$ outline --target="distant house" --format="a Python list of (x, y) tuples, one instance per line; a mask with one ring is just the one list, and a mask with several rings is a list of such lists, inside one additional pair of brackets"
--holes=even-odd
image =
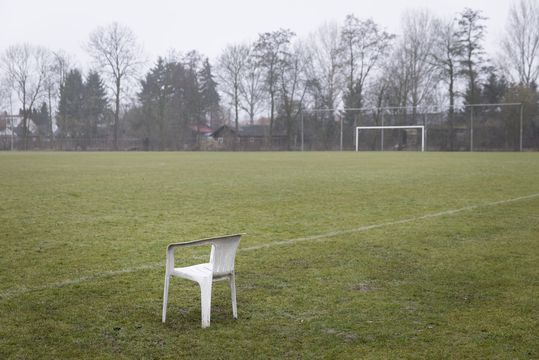
[(9, 127), (8, 119), (0, 113), (0, 150), (6, 150), (10, 148), (11, 140), (11, 131)]
[(0, 114), (0, 136), (4, 136), (8, 135), (8, 131), (10, 132), (9, 126), (8, 124), (8, 120), (5, 116)]
[[(22, 116), (14, 115), (10, 115), (3, 113), (5, 114), (0, 114), (0, 136), (12, 136), (12, 133), (15, 137), (20, 134), (22, 137), (22, 120), (23, 120)], [(37, 128), (35, 124), (29, 119), (28, 120), (29, 133), (32, 133)]]
[(191, 131), (195, 134), (197, 134), (205, 136), (210, 136), (210, 135), (213, 131), (214, 130), (205, 125), (190, 125), (189, 127)]
[[(17, 137), (22, 137), (22, 116), (17, 116), (9, 115), (6, 113), (2, 113), (0, 116), (0, 150), (6, 150), (11, 148), (12, 142), (17, 141)], [(29, 130), (35, 129), (35, 125), (29, 121)]]
[(213, 131), (214, 130), (205, 125), (189, 125), (190, 135), (188, 139), (186, 139), (184, 146), (185, 148), (194, 149), (206, 149), (206, 144), (210, 138)]
[[(240, 127), (238, 136), (236, 136), (236, 129), (227, 125), (223, 125), (213, 132), (212, 131), (211, 136), (217, 143), (217, 149), (226, 150), (258, 151), (263, 150), (269, 150), (269, 126), (265, 125), (247, 125)], [(274, 129), (272, 137), (272, 150), (286, 149), (286, 133)], [(236, 148), (234, 145), (236, 142)]]

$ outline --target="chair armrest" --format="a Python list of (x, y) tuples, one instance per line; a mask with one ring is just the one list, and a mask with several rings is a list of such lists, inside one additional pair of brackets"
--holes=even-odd
[(169, 274), (174, 268), (174, 252), (176, 248), (185, 247), (190, 247), (207, 245), (212, 244), (216, 241), (227, 238), (236, 237), (240, 237), (246, 233), (240, 233), (238, 234), (228, 235), (216, 237), (202, 239), (191, 241), (186, 242), (172, 243), (167, 246), (166, 261), (166, 270)]

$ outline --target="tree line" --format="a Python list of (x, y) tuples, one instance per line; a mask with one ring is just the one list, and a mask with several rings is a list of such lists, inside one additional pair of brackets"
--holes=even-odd
[(21, 133), (27, 145), (29, 119), (39, 126), (44, 136), (79, 139), (81, 149), (86, 147), (92, 137), (110, 137), (114, 148), (118, 150), (118, 138), (126, 136), (142, 139), (152, 149), (179, 149), (204, 127), (214, 128), (227, 123), (238, 133), (242, 117), (251, 125), (262, 119), (269, 129), (268, 144), (271, 149), (274, 130), (286, 135), (287, 148), (291, 148), (298, 134), (298, 120), (301, 115), (313, 111), (324, 113), (318, 126), (321, 136), (329, 137), (336, 132), (335, 109), (340, 109), (346, 129), (352, 129), (358, 122), (357, 109), (396, 107), (415, 118), (423, 107), (448, 108), (448, 123), (452, 127), (454, 114), (472, 104), (517, 102), (526, 104), (527, 119), (535, 116), (537, 100), (537, 79), (539, 75), (539, 6), (537, 0), (517, 0), (509, 10), (505, 30), (495, 54), (487, 54), (484, 47), (486, 28), (483, 11), (466, 8), (451, 18), (442, 19), (425, 10), (410, 10), (403, 13), (400, 34), (391, 34), (371, 19), (361, 19), (350, 13), (341, 23), (325, 23), (305, 38), (299, 38), (289, 28), (260, 33), (254, 41), (227, 45), (213, 62), (195, 49), (184, 54), (175, 52), (160, 57), (144, 72), (144, 57), (135, 35), (129, 28), (116, 23), (97, 28), (89, 37), (85, 47), (93, 61), (91, 70), (85, 75), (63, 51), (53, 52), (42, 47), (25, 44), (12, 45), (1, 54), (1, 68), (4, 108), (9, 94), (15, 94), (23, 118)]

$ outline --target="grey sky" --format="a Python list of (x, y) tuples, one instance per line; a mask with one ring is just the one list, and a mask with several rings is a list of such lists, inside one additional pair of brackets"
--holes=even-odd
[(404, 0), (339, 0), (323, 1), (289, 0), (256, 1), (242, 0), (207, 1), (159, 0), (145, 1), (107, 0), (75, 1), (63, 0), (0, 0), (0, 15), (1, 22), (0, 51), (13, 44), (24, 42), (45, 46), (54, 50), (62, 49), (71, 54), (83, 65), (88, 61), (81, 46), (87, 41), (89, 33), (99, 25), (104, 25), (116, 21), (131, 28), (142, 43), (151, 62), (159, 55), (166, 55), (171, 48), (184, 52), (193, 48), (214, 59), (225, 45), (255, 39), (259, 32), (271, 31), (281, 27), (293, 30), (300, 36), (305, 36), (327, 20), (342, 23), (346, 14), (352, 13), (361, 18), (371, 18), (392, 32), (399, 33), (400, 18), (406, 9), (427, 8), (437, 15), (451, 17), (465, 7), (482, 10), (484, 15), (488, 17), (487, 51), (496, 51), (496, 42), (504, 28), (508, 9), (513, 0), (454, 0), (448, 1)]

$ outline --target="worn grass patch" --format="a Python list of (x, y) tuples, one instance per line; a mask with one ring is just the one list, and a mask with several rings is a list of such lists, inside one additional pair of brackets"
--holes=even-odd
[[(479, 153), (473, 154), (405, 153), (0, 153), (0, 358), (232, 358), (539, 358), (539, 304), (539, 153)], [(194, 283), (173, 279), (166, 325), (160, 323), (165, 247), (170, 242), (235, 232), (246, 232), (237, 257), (238, 321), (232, 319), (227, 286), (216, 282), (212, 308), (212, 326), (200, 329), (199, 290)], [(182, 253), (183, 262), (195, 263), (201, 249)], [(418, 218), (430, 214), (473, 206), (469, 210), (428, 218)], [(375, 224), (387, 225), (363, 231), (339, 232)], [(312, 240), (288, 243), (284, 240), (313, 236)], [(535, 194), (518, 202), (492, 203)], [(396, 220), (419, 219), (391, 225)]]

